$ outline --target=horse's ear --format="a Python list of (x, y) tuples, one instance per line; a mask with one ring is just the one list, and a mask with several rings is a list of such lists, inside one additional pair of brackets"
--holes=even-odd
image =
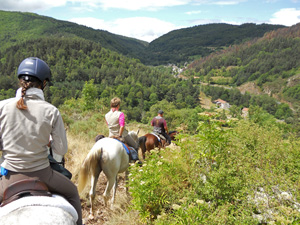
[(138, 134), (140, 130), (141, 129), (138, 129), (137, 134), (138, 136)]

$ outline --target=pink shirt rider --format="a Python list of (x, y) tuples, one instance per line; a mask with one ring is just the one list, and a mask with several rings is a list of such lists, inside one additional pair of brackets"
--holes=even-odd
[[(123, 112), (122, 111), (119, 117), (119, 125), (122, 127), (126, 126), (125, 125), (125, 116)], [(118, 109), (114, 108), (112, 110), (113, 112), (117, 110), (118, 112)]]

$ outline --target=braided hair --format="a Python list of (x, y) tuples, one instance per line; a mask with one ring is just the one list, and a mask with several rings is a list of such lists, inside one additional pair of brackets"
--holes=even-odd
[(41, 81), (38, 79), (34, 77), (26, 75), (22, 75), (24, 76), (20, 76), (19, 81), (20, 87), (22, 88), (21, 93), (21, 97), (17, 103), (16, 107), (21, 110), (26, 110), (27, 108), (27, 107), (24, 101), (25, 96), (28, 89), (33, 87), (37, 88), (41, 88), (43, 86)]

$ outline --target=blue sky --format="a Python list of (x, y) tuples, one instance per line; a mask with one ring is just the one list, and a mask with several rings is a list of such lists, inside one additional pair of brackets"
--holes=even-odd
[(300, 0), (0, 0), (0, 10), (13, 11), (31, 12), (61, 20), (74, 22), (83, 25), (97, 29), (106, 30), (113, 33), (135, 38), (149, 42), (170, 31), (177, 29), (212, 23), (225, 23), (237, 25), (249, 22), (259, 24), (264, 23), (291, 26), (300, 22)]

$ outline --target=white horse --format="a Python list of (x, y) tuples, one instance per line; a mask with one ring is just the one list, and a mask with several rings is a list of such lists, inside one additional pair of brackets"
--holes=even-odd
[[(108, 201), (111, 189), (113, 188), (113, 193), (111, 201), (111, 208), (114, 202), (117, 185), (117, 174), (127, 171), (129, 164), (129, 156), (121, 142), (115, 139), (111, 138), (102, 138), (96, 142), (88, 154), (83, 163), (80, 170), (79, 175), (79, 180), (78, 189), (80, 194), (83, 191), (87, 183), (87, 180), (90, 175), (91, 179), (91, 188), (89, 194), (89, 199), (91, 207), (90, 212), (91, 216), (93, 216), (93, 202), (95, 197), (96, 185), (101, 171), (103, 171), (107, 179), (107, 183), (106, 188), (103, 194), (104, 201), (106, 207)], [(138, 133), (132, 131), (128, 134), (138, 143)]]
[(78, 214), (72, 205), (66, 200), (62, 197), (57, 195), (52, 196), (54, 197), (42, 196), (33, 196), (23, 197), (8, 204), (0, 208), (0, 223), (4, 225), (22, 225), (26, 224), (35, 225), (75, 225), (78, 218)]

